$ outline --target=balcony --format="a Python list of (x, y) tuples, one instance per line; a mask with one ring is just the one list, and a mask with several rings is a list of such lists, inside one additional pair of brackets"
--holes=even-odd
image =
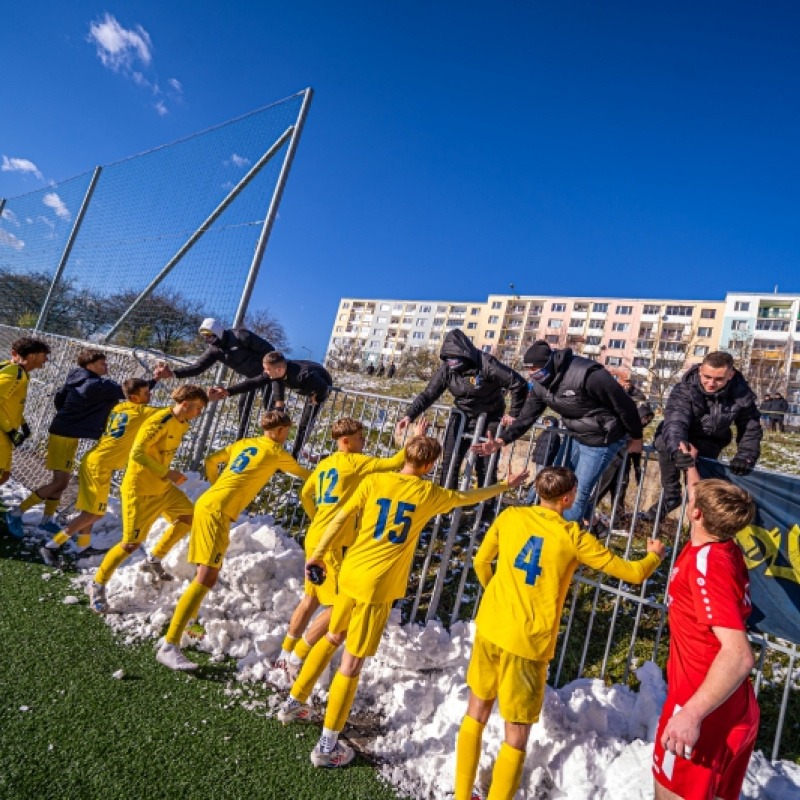
[(584, 355), (599, 354), (601, 350), (601, 345), (593, 345), (585, 344), (582, 349), (582, 352)]
[(758, 319), (780, 319), (791, 320), (792, 318), (791, 308), (769, 307), (763, 307), (758, 310)]
[(578, 326), (571, 326), (567, 328), (568, 334), (581, 335), (584, 331), (584, 325)]

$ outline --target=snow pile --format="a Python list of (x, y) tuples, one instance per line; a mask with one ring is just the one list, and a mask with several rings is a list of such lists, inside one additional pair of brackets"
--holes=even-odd
[[(404, 794), (434, 800), (452, 798), (456, 737), (468, 701), (465, 678), (474, 630), (472, 624), (456, 623), (449, 633), (439, 624), (401, 626), (398, 611), (393, 612), (378, 654), (366, 664), (354, 706), (355, 714), (379, 715), (384, 731), (372, 744), (373, 751), (386, 763), (381, 772)], [(651, 771), (652, 742), (666, 689), (659, 667), (648, 661), (636, 671), (642, 686), (637, 693), (622, 685), (607, 686), (600, 680), (580, 679), (557, 690), (547, 689), (541, 720), (533, 728), (519, 797), (540, 800), (562, 798), (605, 800), (630, 800), (653, 797)], [(200, 641), (184, 636), (184, 645), (193, 645), (219, 659), (228, 656), (237, 658), (242, 689), (230, 689), (229, 694), (255, 713), (270, 713), (266, 703), (252, 698), (246, 682), (264, 679), (280, 682), (283, 675), (269, 666), (278, 654), (290, 615), (302, 592), (303, 552), (268, 516), (242, 517), (231, 533), (231, 542), (217, 587), (207, 598), (200, 615), (206, 636)], [(194, 567), (186, 562), (187, 541), (182, 541), (163, 562), (176, 579), (159, 585), (139, 570), (141, 550), (119, 570), (108, 585), (109, 625), (131, 642), (158, 637), (170, 619), (178, 598), (194, 575)], [(773, 764), (760, 753), (754, 754), (742, 796), (775, 800), (799, 796), (800, 766), (784, 761)], [(495, 712), (486, 728), (478, 781), (487, 782), (503, 736), (503, 723)], [(120, 539), (119, 504), (113, 503), (93, 546), (108, 545)], [(206, 486), (194, 475), (184, 487), (194, 499)], [(167, 525), (159, 520), (145, 546), (150, 549)], [(314, 698), (319, 702), (327, 699), (328, 676), (324, 676)], [(94, 572), (91, 568), (74, 582), (86, 586)], [(24, 521), (34, 525), (40, 512), (33, 511)], [(272, 696), (269, 704), (273, 709), (279, 698)]]

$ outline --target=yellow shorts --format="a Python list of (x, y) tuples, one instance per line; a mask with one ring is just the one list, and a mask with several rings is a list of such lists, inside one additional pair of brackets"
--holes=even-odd
[(79, 442), (79, 439), (71, 437), (66, 437), (50, 434), (48, 441), (46, 461), (45, 466), (47, 470), (53, 471), (72, 472), (75, 464), (75, 458)]
[(375, 655), (390, 613), (392, 602), (375, 604), (362, 603), (346, 595), (339, 593), (336, 597), (332, 610), (329, 628), (330, 633), (341, 633), (346, 631), (347, 635), (345, 646), (349, 653), (359, 659)]
[(13, 446), (11, 440), (4, 432), (0, 432), (0, 472), (11, 472), (13, 452)]
[(211, 509), (200, 506), (195, 508), (188, 550), (188, 562), (215, 568), (220, 568), (229, 544), (229, 535), (232, 519), (221, 511), (216, 509)]
[(305, 594), (316, 598), (322, 606), (333, 606), (338, 594), (338, 578), (341, 567), (342, 559), (341, 551), (336, 553), (327, 553), (323, 560), (326, 567), (326, 578), (322, 585), (316, 585), (305, 579), (304, 590)]
[(467, 675), (467, 685), (479, 699), (488, 701), (498, 697), (500, 714), (506, 722), (521, 724), (532, 724), (538, 721), (544, 697), (546, 683), (548, 662), (530, 660), (505, 651), (476, 632), (475, 640)]
[(112, 478), (112, 471), (95, 462), (88, 456), (84, 456), (80, 463), (78, 472), (79, 482), (79, 488), (76, 508), (80, 511), (87, 512), (94, 515), (102, 515), (106, 513)]
[(190, 499), (174, 485), (170, 485), (167, 491), (158, 495), (146, 495), (122, 496), (123, 534), (123, 543), (141, 543), (146, 539), (151, 527), (161, 515), (170, 523), (182, 516), (193, 516), (193, 505)]

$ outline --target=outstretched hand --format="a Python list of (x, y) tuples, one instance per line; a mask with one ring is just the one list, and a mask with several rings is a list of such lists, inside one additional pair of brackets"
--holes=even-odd
[(522, 485), (526, 481), (529, 476), (528, 470), (519, 473), (513, 474), (509, 473), (507, 480), (509, 488), (516, 488)]
[(487, 431), (487, 440), (481, 443), (472, 445), (470, 450), (478, 455), (487, 456), (501, 449), (504, 445), (503, 439), (497, 439), (491, 431)]
[(160, 362), (154, 370), (153, 375), (154, 380), (159, 381), (169, 378), (173, 378), (174, 374), (170, 367), (166, 363)]
[(424, 417), (420, 417), (414, 424), (413, 430), (414, 432), (414, 436), (425, 436), (428, 432), (430, 425), (429, 421)]
[(229, 391), (223, 387), (217, 386), (213, 386), (208, 391), (208, 397), (210, 402), (214, 402), (229, 397)]

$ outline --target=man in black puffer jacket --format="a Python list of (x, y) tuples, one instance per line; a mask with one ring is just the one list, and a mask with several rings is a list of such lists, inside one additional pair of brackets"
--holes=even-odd
[(565, 465), (574, 471), (578, 479), (577, 495), (573, 505), (564, 515), (565, 519), (583, 524), (589, 511), (589, 502), (595, 485), (605, 469), (628, 438), (627, 447), (630, 453), (642, 452), (642, 427), (636, 403), (606, 369), (592, 360), (575, 356), (570, 348), (553, 351), (546, 341), (538, 340), (527, 350), (524, 361), (532, 381), (530, 393), (521, 414), (510, 428), (495, 439), (490, 434), (488, 442), (473, 447), (476, 452), (487, 455), (516, 440), (529, 430), (547, 407), (560, 414), (563, 427), (573, 434), (569, 458)]
[(773, 432), (778, 431), (785, 432), (785, 420), (789, 407), (788, 401), (783, 397), (782, 393), (777, 392), (771, 403), (770, 427)]
[[(691, 367), (678, 385), (673, 388), (666, 403), (663, 420), (656, 431), (654, 443), (658, 453), (662, 485), (664, 492), (662, 516), (681, 506), (682, 493), (680, 474), (694, 465), (694, 459), (680, 449), (681, 442), (690, 444), (697, 448), (699, 456), (716, 459), (733, 438), (731, 427), (736, 426), (737, 453), (730, 461), (730, 471), (736, 475), (745, 475), (752, 470), (760, 455), (760, 443), (763, 435), (756, 396), (741, 373), (734, 368), (731, 354), (715, 351), (707, 355), (701, 364)], [(654, 506), (641, 516), (653, 522), (658, 506)]]
[[(483, 412), (487, 414), (487, 430), (494, 434), (501, 422), (510, 425), (522, 410), (528, 390), (527, 384), (523, 377), (490, 355), (477, 349), (461, 330), (453, 330), (446, 335), (440, 351), (441, 364), (427, 386), (410, 404), (403, 419), (397, 424), (400, 433), (437, 401), (447, 389), (455, 399), (455, 406), (466, 415), (465, 434), (474, 433), (478, 418)], [(457, 483), (461, 464), (469, 449), (469, 439), (464, 437), (457, 448), (456, 441), (459, 419), (459, 415), (453, 415), (449, 422), (444, 441), (441, 484), (452, 489)], [(479, 486), (485, 485), (489, 458), (479, 458), (475, 463)], [(511, 394), (511, 404), (508, 415), (504, 417), (505, 409), (504, 388)], [(447, 478), (455, 452), (455, 461), (449, 483)], [(489, 484), (494, 483), (494, 476), (488, 476)]]

